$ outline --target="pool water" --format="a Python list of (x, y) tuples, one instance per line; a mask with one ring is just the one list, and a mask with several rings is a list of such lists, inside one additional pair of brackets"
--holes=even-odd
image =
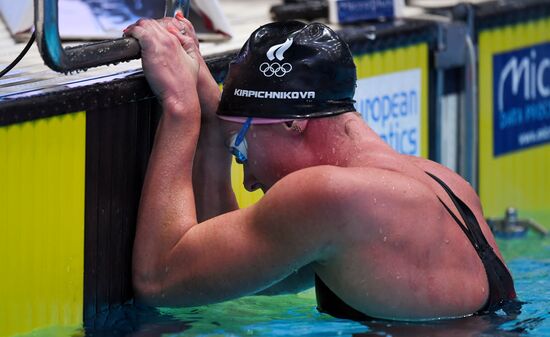
[(193, 308), (177, 309), (157, 309), (139, 308), (130, 304), (122, 306), (98, 318), (88, 327), (63, 328), (55, 327), (35, 331), (25, 336), (206, 336), (399, 336), (550, 336), (550, 238), (541, 239), (533, 233), (523, 239), (507, 240), (499, 240), (499, 246), (513, 274), (519, 299), (524, 302), (519, 313), (515, 315), (507, 315), (502, 311), (489, 316), (479, 316), (456, 320), (445, 320), (427, 323), (382, 322), (363, 324), (346, 320), (336, 319), (318, 312), (315, 308), (316, 303), (313, 289), (294, 295), (285, 295), (272, 297), (262, 296), (254, 296), (212, 305)]

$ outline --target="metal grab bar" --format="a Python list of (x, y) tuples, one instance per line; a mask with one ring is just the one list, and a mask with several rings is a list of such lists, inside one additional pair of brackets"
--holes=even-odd
[[(133, 38), (122, 38), (91, 43), (67, 48), (63, 48), (59, 34), (58, 17), (58, 0), (34, 0), (36, 38), (38, 47), (44, 61), (47, 66), (56, 71), (65, 73), (82, 70), (94, 67), (127, 61), (140, 58), (140, 47), (138, 41)], [(189, 7), (189, 0), (166, 0), (165, 15), (173, 16), (178, 11), (182, 11), (187, 18)]]

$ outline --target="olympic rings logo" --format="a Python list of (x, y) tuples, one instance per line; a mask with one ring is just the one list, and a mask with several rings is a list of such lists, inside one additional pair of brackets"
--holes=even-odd
[(286, 63), (280, 64), (278, 62), (274, 62), (270, 64), (267, 62), (265, 62), (260, 65), (259, 70), (267, 77), (271, 77), (274, 75), (278, 77), (282, 77), (288, 73), (292, 70), (292, 66), (290, 63)]

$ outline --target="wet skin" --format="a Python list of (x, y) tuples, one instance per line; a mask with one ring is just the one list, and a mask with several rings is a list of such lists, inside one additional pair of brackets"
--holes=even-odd
[[(354, 113), (303, 121), (297, 129), (284, 123), (269, 125), (252, 125), (246, 136), (248, 147), (248, 162), (244, 167), (246, 189), (260, 188), (267, 193), (256, 205), (239, 210), (231, 186), (230, 171), (231, 157), (225, 144), (226, 139), (239, 130), (242, 125), (219, 120), (215, 114), (220, 92), (202, 60), (189, 21), (165, 19), (159, 22), (144, 19), (128, 29), (125, 34), (138, 38), (142, 46), (143, 68), (150, 85), (161, 101), (163, 111), (143, 188), (134, 247), (133, 279), (138, 299), (153, 305), (191, 306), (221, 301), (260, 292), (271, 293), (299, 290), (311, 285), (316, 272), (342, 300), (354, 308), (373, 317), (410, 320), (440, 317), (459, 317), (471, 314), (483, 306), (488, 296), (487, 278), (482, 264), (470, 242), (441, 204), (439, 198), (457, 215), (456, 209), (443, 189), (424, 172), (429, 172), (441, 178), (473, 211), (489, 242), (499, 254), (493, 238), (484, 220), (479, 199), (469, 184), (451, 170), (428, 160), (398, 154), (385, 143)], [(179, 33), (183, 26), (187, 34)]]

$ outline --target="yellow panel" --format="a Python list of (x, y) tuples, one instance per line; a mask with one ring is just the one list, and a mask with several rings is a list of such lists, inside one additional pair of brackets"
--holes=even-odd
[(251, 193), (245, 190), (243, 183), (244, 179), (244, 174), (242, 165), (236, 163), (235, 159), (233, 157), (233, 161), (231, 171), (232, 183), (232, 187), (235, 193), (239, 206), (239, 207), (243, 208), (253, 204), (259, 200), (263, 195), (262, 191), (258, 190)]
[(85, 112), (79, 112), (0, 128), (0, 234), (0, 267), (2, 274), (0, 281), (0, 336), (9, 336), (48, 326), (78, 326), (82, 323), (83, 301), (85, 153)]
[[(421, 118), (421, 127), (422, 131), (420, 136), (421, 156), (428, 157), (428, 46), (424, 43), (415, 45), (396, 49), (357, 56), (354, 58), (357, 68), (357, 75), (359, 79), (414, 69), (420, 69), (422, 74)], [(243, 186), (243, 174), (241, 166), (233, 162), (232, 169), (232, 185), (241, 208), (254, 203), (261, 198), (262, 194), (259, 190), (253, 193), (247, 192)]]
[(493, 152), (493, 55), (535, 45), (550, 41), (550, 19), (546, 18), (525, 23), (483, 31), (479, 36), (479, 44), (480, 146), (479, 183), (481, 199), (486, 216), (502, 216), (506, 207), (511, 206), (518, 208), (520, 217), (532, 217), (550, 230), (550, 180), (548, 176), (550, 172), (550, 145), (546, 144), (503, 155), (495, 158)]

